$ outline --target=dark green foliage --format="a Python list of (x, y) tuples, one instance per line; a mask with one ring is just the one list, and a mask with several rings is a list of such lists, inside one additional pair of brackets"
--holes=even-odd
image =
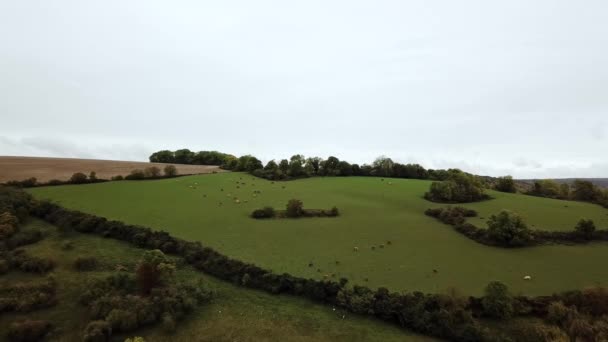
[(69, 181), (70, 183), (75, 184), (83, 184), (88, 182), (88, 178), (85, 174), (81, 172), (77, 172), (72, 175)]
[(8, 254), (8, 260), (11, 268), (18, 269), (24, 272), (39, 273), (44, 273), (48, 272), (54, 268), (55, 264), (54, 260), (47, 258), (42, 258), (28, 255), (25, 251), (18, 249), (20, 250), (15, 250)]
[(260, 219), (267, 218), (271, 218), (275, 217), (275, 212), (274, 208), (267, 206), (265, 208), (259, 209), (254, 210), (251, 215), (252, 218)]
[(495, 189), (498, 191), (505, 192), (514, 193), (517, 191), (515, 185), (515, 183), (512, 177), (513, 176), (507, 176), (503, 177), (499, 177), (495, 186)]
[(145, 178), (159, 178), (161, 173), (161, 169), (155, 166), (150, 166), (152, 167), (146, 167), (144, 170), (144, 174)]
[(78, 271), (91, 271), (95, 270), (98, 266), (98, 260), (94, 257), (85, 257), (81, 256), (76, 259), (73, 264), (74, 268)]
[(130, 174), (125, 177), (126, 180), (142, 180), (145, 178), (145, 174), (143, 170), (137, 169), (133, 170), (132, 170)]
[(286, 216), (291, 218), (295, 218), (303, 216), (303, 202), (299, 200), (295, 199), (290, 199), (292, 200), (289, 200), (286, 206)]
[(429, 192), (425, 193), (425, 198), (430, 201), (446, 203), (461, 203), (474, 202), (489, 199), (489, 196), (486, 195), (480, 182), (473, 176), (460, 171), (452, 172), (447, 180), (438, 182), (434, 182), (431, 184)]
[(497, 281), (495, 281), (490, 283), (486, 286), (482, 300), (483, 311), (485, 315), (492, 318), (501, 319), (509, 318), (514, 314), (513, 305), (513, 299), (509, 293), (506, 285)]
[(125, 178), (121, 175), (116, 175), (118, 176), (112, 176), (111, 179), (113, 181), (121, 181)]
[(51, 330), (52, 326), (48, 321), (40, 320), (25, 320), (23, 321), (15, 322), (10, 325), (9, 329), (7, 334), (8, 340), (12, 341), (21, 342), (35, 342), (43, 340), (50, 330)]
[(487, 223), (488, 225), (488, 229), (487, 233), (488, 237), (499, 245), (508, 246), (521, 246), (528, 245), (532, 239), (532, 235), (531, 231), (520, 216), (515, 213), (506, 210), (502, 210), (499, 214), (491, 216)]
[(577, 224), (575, 228), (575, 231), (581, 235), (584, 238), (588, 240), (592, 239), (593, 235), (596, 231), (596, 227), (592, 219), (581, 219)]
[(93, 182), (95, 182), (97, 179), (96, 172), (92, 171), (91, 171), (89, 175), (89, 180)]
[(20, 181), (10, 181), (6, 182), (6, 185), (15, 187), (20, 188), (26, 188), (33, 187), (37, 185), (37, 180), (34, 176), (30, 178)]

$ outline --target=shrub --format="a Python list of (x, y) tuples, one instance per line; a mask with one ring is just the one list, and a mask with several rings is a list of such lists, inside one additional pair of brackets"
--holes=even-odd
[(134, 169), (136, 170), (132, 170), (130, 174), (125, 177), (125, 179), (130, 180), (141, 180), (145, 178), (145, 172), (139, 169)]
[(148, 295), (153, 288), (160, 285), (164, 279), (172, 275), (175, 268), (173, 264), (171, 263), (163, 252), (159, 250), (151, 250), (145, 252), (137, 267), (136, 274), (137, 272), (137, 280), (138, 286), (142, 294)]
[(516, 191), (515, 183), (512, 177), (510, 176), (506, 176), (504, 177), (499, 177), (496, 184), (495, 189), (498, 191), (504, 192), (515, 193)]
[(161, 325), (163, 330), (168, 333), (172, 333), (175, 332), (176, 328), (176, 323), (174, 318), (170, 313), (166, 312), (167, 313), (164, 313), (161, 319)]
[(434, 182), (431, 184), (429, 192), (425, 193), (425, 198), (430, 201), (448, 203), (462, 203), (480, 201), (490, 198), (485, 193), (479, 181), (473, 176), (460, 171), (452, 173), (446, 181)]
[(489, 238), (493, 241), (504, 246), (523, 246), (528, 244), (531, 242), (532, 238), (531, 232), (521, 217), (515, 213), (503, 209), (499, 214), (491, 216), (487, 223), (488, 227), (487, 233)]
[(112, 176), (111, 179), (113, 181), (121, 181), (125, 178), (121, 175), (115, 175), (117, 176)]
[(52, 179), (47, 182), (47, 184), (51, 186), (55, 186), (64, 184), (64, 182), (60, 180), (56, 179)]
[(78, 257), (74, 262), (73, 267), (78, 271), (91, 271), (96, 269), (98, 265), (98, 260), (94, 257)]
[(89, 180), (93, 182), (97, 180), (96, 172), (95, 171), (91, 171), (89, 175)]
[(96, 320), (98, 321), (93, 321), (89, 323), (85, 329), (83, 340), (85, 342), (104, 342), (109, 341), (112, 334), (112, 329), (109, 323), (105, 321), (101, 320)]
[(513, 314), (513, 309), (512, 298), (508, 291), (507, 285), (497, 281), (493, 281), (487, 285), (484, 291), (484, 296), (482, 299), (482, 305), (485, 316), (500, 319), (510, 318)]
[(158, 178), (160, 175), (161, 170), (157, 167), (156, 166), (152, 166), (150, 167), (146, 167), (144, 170), (144, 174), (146, 178)]
[(295, 218), (300, 217), (303, 215), (303, 202), (299, 200), (295, 199), (292, 199), (288, 201), (286, 208), (286, 213), (287, 217)]
[(586, 239), (591, 239), (596, 229), (594, 222), (590, 219), (581, 219), (577, 224), (575, 228), (575, 231), (579, 234)]
[(175, 177), (177, 174), (177, 170), (175, 166), (173, 165), (166, 165), (164, 168), (164, 175), (167, 177)]
[(550, 323), (558, 325), (563, 326), (569, 321), (579, 315), (578, 314), (575, 308), (570, 308), (565, 305), (560, 300), (556, 302), (552, 302), (547, 308), (547, 319)]
[(271, 218), (275, 217), (275, 209), (269, 206), (266, 206), (265, 208), (259, 209), (254, 210), (251, 215), (254, 218), (258, 219), (267, 218)]
[(30, 342), (34, 342), (41, 341), (47, 334), (51, 330), (52, 326), (48, 321), (40, 320), (24, 320), (26, 321), (16, 322), (11, 324), (9, 328), (7, 336), (10, 341)]
[(107, 314), (106, 320), (111, 326), (113, 331), (120, 331), (125, 332), (137, 329), (138, 325), (137, 317), (135, 313), (136, 312), (119, 309), (112, 309), (108, 315)]
[(87, 183), (88, 178), (87, 177), (84, 173), (78, 172), (72, 175), (69, 181), (70, 183), (75, 184), (80, 184)]
[(330, 216), (337, 216), (339, 215), (339, 211), (337, 207), (335, 206), (331, 208), (330, 213), (329, 211)]
[(74, 245), (72, 241), (66, 240), (61, 243), (61, 249), (64, 250), (69, 250), (73, 249)]

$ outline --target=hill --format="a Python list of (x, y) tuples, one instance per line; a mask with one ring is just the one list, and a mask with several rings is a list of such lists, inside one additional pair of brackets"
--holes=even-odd
[[(134, 224), (149, 226), (188, 240), (197, 240), (230, 256), (269, 268), (278, 273), (286, 272), (299, 276), (321, 279), (325, 276), (337, 279), (345, 277), (355, 284), (361, 284), (373, 288), (384, 286), (392, 290), (418, 290), (435, 293), (454, 287), (468, 294), (480, 294), (485, 284), (495, 280), (503, 281), (516, 293), (540, 295), (599, 284), (608, 284), (608, 274), (602, 271), (602, 263), (608, 256), (608, 245), (604, 243), (572, 246), (556, 245), (507, 250), (481, 245), (462, 236), (443, 224), (423, 214), (425, 209), (442, 205), (423, 200), (431, 181), (361, 177), (322, 177), (283, 182), (272, 182), (242, 173), (224, 173), (215, 175), (193, 176), (153, 181), (126, 181), (74, 186), (36, 188), (28, 190), (37, 197), (51, 199), (67, 207)], [(572, 230), (581, 217), (592, 218), (601, 229), (608, 227), (608, 211), (597, 205), (488, 191), (494, 199), (465, 205), (478, 211), (479, 216), (474, 223), (482, 227), (489, 216), (505, 208), (520, 213), (533, 228), (549, 230)], [(268, 205), (282, 210), (290, 198), (302, 199), (306, 208), (330, 208), (336, 205), (342, 214), (336, 218), (307, 218), (291, 220), (255, 220), (248, 217), (252, 210)], [(534, 275), (534, 282), (523, 281), (523, 275)]]
[[(0, 183), (15, 180), (22, 180), (27, 178), (34, 177), (40, 182), (45, 182), (53, 179), (64, 180), (68, 180), (75, 172), (82, 172), (86, 174), (92, 171), (96, 172), (98, 178), (109, 179), (113, 176), (121, 175), (125, 176), (135, 169), (141, 169), (152, 166), (156, 166), (162, 169), (167, 164), (143, 162), (87, 159), (63, 158), (30, 157), (8, 156), (0, 156)], [(217, 166), (172, 164), (177, 168), (179, 174), (200, 174), (223, 171)]]

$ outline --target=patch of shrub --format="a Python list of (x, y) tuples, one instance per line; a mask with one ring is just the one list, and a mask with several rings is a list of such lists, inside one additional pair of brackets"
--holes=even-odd
[(508, 246), (524, 246), (530, 244), (532, 237), (531, 231), (521, 217), (515, 213), (503, 209), (499, 214), (491, 216), (487, 223), (488, 227), (487, 233), (488, 237), (499, 245)]
[(484, 314), (489, 317), (499, 319), (503, 319), (511, 317), (513, 314), (513, 300), (506, 285), (495, 280), (487, 285), (484, 291), (484, 296), (482, 299), (482, 303)]
[(145, 178), (145, 174), (143, 170), (137, 169), (133, 170), (132, 170), (130, 174), (125, 177), (126, 180), (142, 180)]
[(595, 224), (594, 224), (593, 220), (589, 219), (581, 219), (577, 224), (575, 228), (575, 231), (581, 235), (584, 239), (590, 240), (593, 236), (596, 230)]
[(112, 334), (112, 330), (111, 326), (108, 322), (101, 320), (91, 321), (86, 327), (83, 337), (83, 342), (106, 342), (110, 340)]
[(121, 181), (125, 178), (121, 175), (115, 175), (117, 176), (112, 176), (111, 179), (113, 181)]
[(51, 323), (47, 321), (43, 320), (25, 320), (23, 321), (15, 322), (11, 324), (8, 330), (7, 336), (10, 341), (23, 342), (35, 342), (43, 340), (45, 336), (49, 333), (52, 327)]
[(252, 218), (260, 219), (267, 218), (271, 218), (275, 217), (275, 209), (269, 206), (266, 206), (265, 208), (259, 209), (254, 210), (251, 215)]
[(303, 202), (299, 200), (295, 199), (290, 199), (292, 200), (289, 200), (286, 206), (286, 216), (288, 217), (295, 218), (303, 216)]
[(144, 174), (146, 178), (156, 178), (160, 177), (161, 169), (155, 166), (150, 166), (152, 167), (146, 167), (144, 170)]
[(480, 201), (489, 199), (489, 196), (485, 194), (482, 184), (474, 176), (461, 172), (452, 172), (447, 180), (432, 183), (429, 190), (424, 197), (429, 201), (445, 203), (463, 203)]
[(51, 276), (42, 282), (36, 282), (18, 283), (4, 286), (0, 286), (0, 313), (5, 312), (27, 312), (52, 306), (56, 304), (56, 282)]
[(29, 229), (27, 230), (20, 230), (18, 231), (6, 241), (6, 244), (9, 249), (13, 249), (18, 247), (27, 245), (35, 243), (45, 238), (41, 230), (35, 229)]
[(69, 181), (70, 183), (75, 184), (83, 184), (88, 182), (88, 178), (87, 177), (84, 173), (80, 172), (77, 172), (72, 175)]
[(33, 187), (37, 185), (37, 180), (34, 176), (30, 178), (24, 180), (18, 181), (15, 180), (6, 182), (6, 185), (21, 188), (26, 188)]
[(495, 190), (503, 192), (514, 193), (517, 191), (514, 180), (513, 180), (512, 176), (506, 176), (504, 177), (500, 177), (498, 178), (495, 186)]
[(165, 176), (168, 177), (175, 177), (177, 174), (177, 170), (175, 166), (173, 165), (166, 165), (163, 170)]
[(94, 257), (78, 257), (74, 262), (73, 266), (76, 270), (81, 272), (86, 271), (91, 271), (95, 270), (98, 266), (98, 260)]
[(55, 267), (55, 261), (49, 258), (42, 258), (28, 255), (25, 251), (21, 250), (15, 250), (10, 253), (8, 258), (11, 268), (16, 268), (24, 272), (41, 273), (45, 273), (51, 270)]

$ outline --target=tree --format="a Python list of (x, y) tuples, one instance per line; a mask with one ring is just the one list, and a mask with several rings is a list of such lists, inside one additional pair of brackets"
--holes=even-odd
[(575, 231), (580, 234), (580, 235), (586, 239), (591, 239), (596, 229), (596, 227), (592, 219), (580, 219), (575, 228)]
[(236, 169), (238, 171), (254, 172), (252, 171), (259, 169), (263, 169), (263, 166), (260, 160), (255, 157), (251, 155), (245, 155), (238, 158)]
[(301, 217), (303, 214), (303, 202), (299, 200), (295, 199), (292, 199), (288, 201), (286, 208), (286, 214), (287, 216), (292, 218)]
[(339, 174), (339, 164), (340, 160), (334, 156), (330, 156), (327, 160), (323, 161), (320, 162), (320, 166), (322, 175), (329, 176), (335, 176)]
[(278, 167), (281, 172), (286, 175), (288, 174), (289, 168), (289, 164), (288, 160), (284, 159), (282, 159), (279, 163)]
[(179, 149), (181, 150), (176, 150), (174, 153), (174, 161), (175, 163), (184, 164), (192, 164), (192, 162), (194, 158), (194, 152), (193, 152), (188, 149)]
[(599, 191), (593, 183), (589, 181), (579, 180), (574, 180), (572, 187), (572, 195), (573, 199), (581, 201), (588, 201), (593, 202), (598, 200), (601, 196)]
[(138, 286), (141, 293), (145, 295), (150, 294), (151, 289), (162, 284), (163, 281), (174, 273), (175, 267), (161, 250), (155, 249), (157, 250), (150, 250), (145, 252), (137, 267), (136, 273)]
[(391, 158), (389, 158), (385, 156), (379, 156), (373, 163), (373, 167), (375, 172), (377, 176), (381, 176), (388, 177), (392, 176), (392, 174), (394, 163)]
[(130, 174), (125, 177), (125, 179), (130, 180), (141, 180), (145, 178), (145, 172), (139, 169), (134, 169), (136, 170), (132, 170)]
[(91, 171), (89, 175), (89, 180), (94, 182), (95, 181), (97, 180), (96, 173), (95, 171)]
[(556, 181), (545, 179), (547, 180), (539, 180), (534, 182), (533, 188), (530, 193), (530, 194), (538, 196), (553, 198), (561, 198), (561, 192), (560, 185)]
[(431, 184), (429, 192), (425, 193), (425, 198), (431, 201), (449, 203), (462, 203), (473, 202), (487, 199), (488, 197), (484, 192), (484, 190), (478, 179), (471, 175), (458, 170), (450, 170), (448, 179), (444, 181), (434, 182)]
[(82, 184), (87, 182), (87, 177), (84, 173), (78, 172), (72, 175), (69, 181), (74, 184)]
[(306, 159), (305, 168), (307, 171), (309, 175), (315, 175), (319, 174), (320, 168), (320, 164), (322, 160), (321, 158), (317, 157), (311, 157), (313, 158), (308, 158)]
[(155, 166), (150, 166), (152, 167), (146, 167), (144, 170), (144, 174), (146, 178), (158, 178), (160, 175), (161, 169)]
[(338, 164), (338, 175), (343, 176), (350, 176), (353, 174), (353, 170), (352, 165), (345, 161), (340, 161)]
[(531, 232), (521, 217), (515, 213), (507, 210), (501, 210), (498, 215), (492, 215), (487, 223), (488, 225), (487, 233), (489, 238), (493, 241), (504, 246), (522, 246), (528, 244), (532, 238)]
[(487, 285), (484, 291), (484, 296), (482, 299), (482, 306), (485, 314), (490, 317), (499, 319), (503, 319), (511, 317), (513, 313), (513, 309), (512, 298), (508, 291), (507, 285), (497, 281), (493, 281)]
[(165, 176), (168, 177), (175, 177), (177, 174), (177, 170), (175, 166), (173, 165), (166, 165), (163, 171)]
[(499, 177), (498, 179), (495, 188), (498, 191), (504, 192), (515, 193), (516, 191), (515, 183), (512, 177), (513, 176), (507, 175), (509, 176)]
[(150, 155), (149, 160), (151, 162), (167, 163), (171, 163), (175, 162), (174, 158), (174, 154), (172, 151), (166, 150), (161, 150)]
[(305, 160), (303, 155), (296, 154), (298, 155), (293, 155), (290, 159), (289, 165), (289, 169), (288, 174), (292, 177), (298, 177), (304, 174), (304, 162)]

